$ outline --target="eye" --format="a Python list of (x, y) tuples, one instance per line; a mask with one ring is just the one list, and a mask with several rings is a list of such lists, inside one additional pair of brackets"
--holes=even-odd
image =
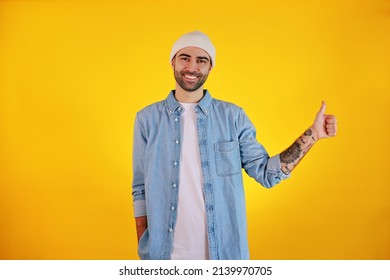
[(202, 59), (197, 61), (199, 62), (197, 63), (203, 63), (203, 64), (207, 62), (206, 60)]
[(181, 60), (188, 61), (189, 61), (189, 58), (187, 57), (181, 57)]

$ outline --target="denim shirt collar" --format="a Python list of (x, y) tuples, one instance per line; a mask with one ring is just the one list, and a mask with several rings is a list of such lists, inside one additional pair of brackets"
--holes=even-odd
[[(199, 101), (198, 105), (197, 105), (206, 116), (208, 115), (211, 108), (212, 100), (212, 98), (208, 90), (204, 90), (204, 94), (203, 98)], [(172, 89), (165, 101), (167, 111), (169, 115), (173, 114), (176, 110), (180, 108), (180, 104), (176, 99), (174, 95), (175, 91), (173, 90)]]

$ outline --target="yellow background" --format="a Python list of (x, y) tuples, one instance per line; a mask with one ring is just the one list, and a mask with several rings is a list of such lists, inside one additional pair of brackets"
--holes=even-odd
[(171, 45), (181, 35), (192, 30), (201, 30), (210, 36), (217, 49), (216, 67), (212, 71), (206, 86), (214, 97), (230, 101), (243, 107), (257, 128), (259, 141), (263, 143), (271, 155), (277, 154), (289, 146), (312, 122), (322, 100), (328, 103), (327, 112), (337, 115), (339, 123), (338, 137), (319, 142), (294, 171), (291, 178), (271, 190), (264, 189), (245, 175), (251, 259), (390, 259), (390, 253), (389, 126), (390, 84), (390, 2), (385, 0), (317, 1), (304, 0), (296, 1), (171, 1), (0, 1), (0, 259), (137, 259), (131, 192), (131, 160), (132, 132), (135, 113), (148, 104), (165, 98), (174, 85), (173, 74), (168, 61)]

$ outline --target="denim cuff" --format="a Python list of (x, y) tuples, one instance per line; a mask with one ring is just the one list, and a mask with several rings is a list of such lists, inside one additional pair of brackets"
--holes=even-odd
[(134, 216), (135, 217), (147, 216), (146, 215), (146, 205), (145, 200), (137, 200), (133, 202)]
[(275, 172), (281, 180), (283, 180), (289, 178), (291, 175), (291, 173), (287, 174), (284, 173), (281, 169), (280, 155), (279, 154), (272, 157), (268, 160), (268, 170)]

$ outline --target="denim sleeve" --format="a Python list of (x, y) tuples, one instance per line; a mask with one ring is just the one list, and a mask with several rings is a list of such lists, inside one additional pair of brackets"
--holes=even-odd
[(281, 169), (279, 154), (270, 158), (262, 144), (259, 143), (256, 138), (256, 132), (255, 128), (243, 110), (240, 108), (239, 129), (239, 137), (241, 160), (242, 167), (243, 167), (248, 175), (253, 178), (263, 186), (269, 188), (279, 183), (280, 181), (289, 177), (289, 175), (284, 174)]
[(137, 114), (135, 121), (134, 127), (133, 146), (133, 172), (132, 193), (133, 199), (134, 217), (146, 216), (145, 191), (145, 182), (144, 165), (145, 159), (144, 159), (146, 144), (147, 142), (145, 136), (144, 131), (139, 119), (139, 114)]

